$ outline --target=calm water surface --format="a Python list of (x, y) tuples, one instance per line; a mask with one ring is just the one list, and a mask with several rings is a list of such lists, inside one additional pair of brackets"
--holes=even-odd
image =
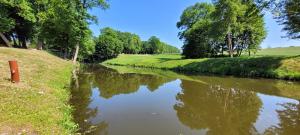
[(206, 135), (206, 134), (219, 135), (269, 134), (296, 135), (300, 135), (300, 84), (296, 82), (260, 79), (247, 79), (227, 77), (191, 76), (177, 74), (169, 71), (137, 69), (133, 69), (122, 67), (113, 67), (114, 69), (98, 66), (90, 66), (82, 68), (78, 75), (78, 79), (73, 81), (72, 88), (72, 97), (71, 102), (74, 107), (74, 117), (80, 128), (79, 132), (84, 134), (107, 135)]

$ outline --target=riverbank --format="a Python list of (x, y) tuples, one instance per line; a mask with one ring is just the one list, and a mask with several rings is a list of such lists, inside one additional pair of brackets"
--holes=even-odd
[[(7, 48), (0, 47), (0, 126), (0, 134), (72, 134), (76, 128), (75, 124), (72, 120), (71, 108), (68, 103), (70, 96), (69, 86), (72, 68), (72, 63), (61, 59), (48, 53), (43, 51), (19, 49)], [(14, 84), (10, 83), (10, 73), (8, 61), (14, 59), (18, 61), (20, 73), (21, 81), (19, 84)]]
[(176, 71), (192, 73), (216, 74), (221, 75), (230, 75), (244, 77), (256, 77), (271, 78), (291, 80), (300, 80), (300, 56), (263, 56), (249, 57), (227, 58), (214, 58), (192, 59), (182, 59), (179, 54), (151, 55), (127, 55), (123, 54), (117, 58), (105, 61), (103, 64), (138, 67), (149, 68), (166, 69)]

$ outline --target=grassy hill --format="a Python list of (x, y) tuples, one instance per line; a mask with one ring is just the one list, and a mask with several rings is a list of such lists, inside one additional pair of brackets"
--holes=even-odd
[[(72, 66), (71, 62), (66, 61), (42, 51), (7, 48), (0, 47), (0, 134), (71, 134), (75, 128), (75, 124), (72, 122), (71, 109), (68, 102), (71, 92), (65, 87), (69, 85), (70, 81)], [(8, 62), (10, 60), (17, 60), (19, 65), (20, 70), (21, 82), (18, 84), (12, 84), (10, 81), (10, 72)]]
[(267, 55), (276, 56), (274, 55), (279, 56), (291, 56), (300, 55), (300, 46), (296, 47), (287, 47), (271, 48), (263, 49), (256, 54), (259, 55)]
[[(296, 56), (296, 55), (289, 52), (285, 52), (286, 55), (272, 55), (269, 50), (263, 50), (260, 54), (261, 56), (246, 57), (230, 58), (215, 58), (193, 59), (182, 59), (179, 54), (169, 55), (171, 54), (153, 55), (121, 55), (117, 58), (113, 59), (103, 62), (103, 64), (140, 67), (150, 68), (167, 69), (177, 71), (196, 73), (216, 74), (225, 75), (230, 75), (246, 77), (254, 77), (275, 78), (279, 79), (300, 80), (300, 56)], [(284, 54), (282, 49), (282, 54)]]

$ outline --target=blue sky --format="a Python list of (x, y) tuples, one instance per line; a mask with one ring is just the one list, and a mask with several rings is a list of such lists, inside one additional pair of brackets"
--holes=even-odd
[[(94, 24), (90, 26), (95, 36), (99, 35), (101, 28), (107, 27), (111, 27), (118, 30), (123, 31), (131, 32), (139, 35), (143, 39), (141, 40), (146, 40), (150, 37), (154, 35), (158, 37), (163, 41), (179, 48), (184, 44), (178, 39), (177, 35), (179, 31), (176, 26), (176, 24), (179, 20), (181, 14), (185, 8), (194, 4), (197, 2), (206, 2), (211, 0), (109, 0), (110, 8), (104, 11), (100, 9), (96, 8), (91, 10), (90, 12), (98, 17), (99, 21), (98, 25)], [(281, 38), (286, 34), (281, 31), (282, 27), (276, 23), (271, 14), (267, 13), (265, 17), (266, 26), (268, 33), (267, 37), (261, 45), (263, 48), (270, 47), (300, 46), (300, 40), (292, 40), (285, 38)]]

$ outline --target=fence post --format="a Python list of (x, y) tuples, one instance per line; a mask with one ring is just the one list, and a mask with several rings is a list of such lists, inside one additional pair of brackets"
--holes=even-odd
[(13, 60), (11, 61), (9, 61), (10, 68), (11, 74), (11, 82), (14, 83), (19, 83), (20, 82), (19, 71), (17, 61)]

